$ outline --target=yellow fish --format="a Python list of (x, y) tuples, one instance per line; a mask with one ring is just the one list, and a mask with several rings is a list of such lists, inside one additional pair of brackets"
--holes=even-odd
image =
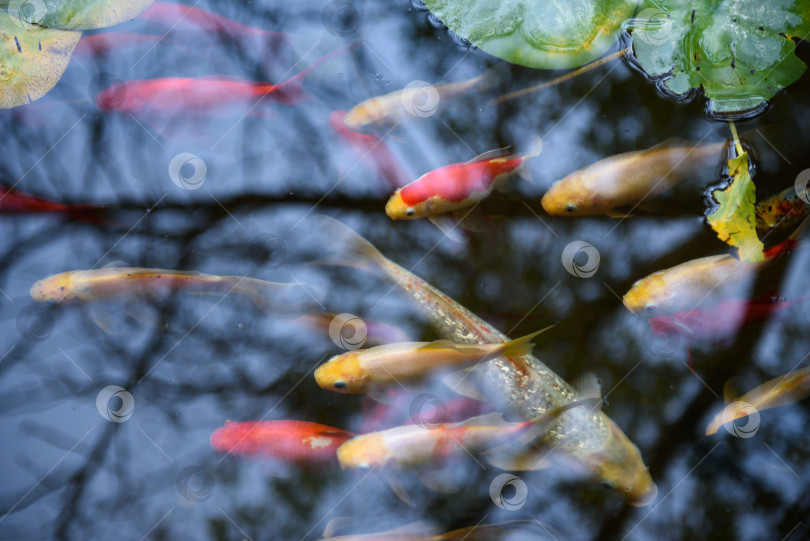
[(543, 331), (540, 331), (509, 342), (480, 345), (457, 344), (445, 339), (433, 342), (409, 342), (389, 344), (362, 350), (351, 351), (334, 357), (316, 369), (314, 374), (317, 383), (322, 388), (343, 393), (359, 394), (380, 387), (384, 387), (420, 379), (435, 371), (451, 369), (460, 369), (501, 356), (510, 356), (521, 357), (530, 353), (534, 345), (530, 340)]
[(101, 269), (68, 271), (47, 277), (34, 283), (30, 289), (30, 295), (34, 301), (43, 302), (77, 304), (136, 297), (163, 298), (177, 291), (190, 293), (222, 295), (231, 294), (245, 295), (261, 309), (283, 310), (295, 306), (292, 292), (305, 293), (303, 286), (296, 284), (275, 283), (242, 276), (222, 276), (173, 270), (125, 267), (106, 267)]
[[(638, 449), (603, 411), (577, 407), (566, 411), (554, 420), (541, 437), (543, 452), (553, 451), (572, 459), (594, 475), (604, 487), (615, 488), (631, 505), (642, 506), (650, 504), (657, 494), (657, 488), (644, 464)], [(331, 263), (360, 268), (382, 273), (422, 308), (426, 316), (441, 336), (456, 343), (483, 344), (509, 341), (505, 335), (461, 305), (417, 276), (388, 259), (366, 240), (338, 221), (325, 217), (319, 217), (329, 227), (331, 236), (339, 235), (345, 243), (339, 254), (340, 260)], [(583, 395), (534, 356), (528, 355), (518, 358), (500, 357), (475, 368), (465, 380), (496, 407), (528, 421), (572, 403), (581, 403)], [(458, 386), (453, 389), (460, 393), (466, 392), (466, 386)]]
[(810, 366), (773, 379), (755, 388), (736, 400), (713, 418), (706, 428), (705, 435), (715, 434), (723, 424), (748, 416), (753, 411), (764, 410), (797, 402), (802, 400), (810, 394)]
[(443, 100), (471, 90), (477, 87), (481, 90), (490, 84), (497, 70), (501, 69), (499, 65), (473, 78), (463, 81), (441, 85), (412, 84), (403, 89), (380, 96), (370, 98), (356, 105), (344, 115), (344, 122), (351, 130), (362, 131), (373, 127), (384, 126), (396, 123), (410, 114), (417, 117), (425, 117), (432, 116)]
[(721, 162), (726, 142), (709, 144), (689, 143), (673, 138), (652, 148), (624, 153), (609, 157), (570, 174), (553, 184), (540, 202), (549, 215), (573, 217), (599, 215), (619, 218), (628, 216), (613, 209), (624, 205), (635, 205), (648, 198), (654, 197), (670, 189), (683, 180), (715, 166)]

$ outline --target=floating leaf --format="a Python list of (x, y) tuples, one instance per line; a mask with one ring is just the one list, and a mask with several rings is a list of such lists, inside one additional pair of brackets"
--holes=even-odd
[(0, 6), (7, 7), (8, 15), (24, 25), (36, 25), (48, 28), (74, 30), (87, 30), (111, 26), (131, 20), (152, 4), (155, 0), (0, 0)]
[(763, 108), (778, 91), (796, 81), (806, 69), (806, 65), (795, 56), (795, 44), (792, 38), (806, 39), (810, 33), (810, 0), (646, 0), (638, 14), (630, 24), (635, 56), (643, 70), (653, 78), (663, 77), (665, 87), (675, 95), (685, 97), (693, 89), (702, 87), (708, 99), (711, 112), (729, 115)]
[(556, 69), (581, 66), (599, 57), (615, 43), (623, 21), (633, 15), (638, 0), (425, 0), (426, 6), (454, 32), (488, 53), (512, 63), (535, 68)]
[(735, 158), (728, 161), (729, 173), (732, 178), (731, 184), (727, 188), (713, 191), (713, 195), (720, 205), (717, 211), (708, 217), (708, 221), (721, 240), (739, 249), (739, 256), (741, 260), (755, 262), (764, 260), (764, 247), (756, 232), (755, 187), (749, 172), (749, 158), (747, 153), (743, 153)]
[(28, 28), (11, 18), (7, 13), (0, 11), (0, 108), (11, 108), (37, 100), (51, 90), (60, 79), (70, 60), (71, 54), (81, 36), (81, 32), (60, 30), (45, 29), (34, 27)]

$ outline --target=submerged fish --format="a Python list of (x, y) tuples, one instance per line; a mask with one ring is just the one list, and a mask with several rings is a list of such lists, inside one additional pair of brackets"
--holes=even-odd
[(796, 239), (804, 228), (802, 224), (787, 240), (765, 251), (765, 261), (753, 262), (740, 260), (729, 254), (718, 255), (695, 259), (665, 270), (657, 271), (646, 277), (636, 281), (622, 299), (624, 304), (631, 312), (661, 315), (666, 315), (695, 309), (705, 302), (710, 303), (712, 299), (727, 297), (731, 293), (737, 290), (759, 271), (771, 264), (782, 255), (794, 249), (797, 243)]
[(283, 311), (300, 305), (307, 301), (308, 292), (299, 284), (276, 283), (242, 276), (220, 276), (196, 272), (146, 268), (118, 267), (106, 267), (101, 269), (68, 271), (50, 276), (34, 283), (30, 289), (30, 294), (34, 301), (75, 304), (135, 297), (164, 298), (176, 292), (221, 295), (235, 294), (247, 296), (258, 308)]
[(498, 523), (482, 524), (458, 529), (443, 533), (439, 533), (436, 529), (427, 524), (421, 522), (409, 524), (383, 532), (334, 536), (332, 520), (327, 526), (323, 534), (322, 541), (491, 541), (503, 538), (511, 538), (514, 533), (524, 534), (531, 533), (534, 540), (551, 539), (555, 540), (562, 539), (549, 531), (550, 526), (539, 522), (533, 519), (517, 519)]
[(530, 354), (534, 344), (530, 340), (542, 331), (537, 332), (509, 342), (481, 345), (456, 344), (448, 340), (441, 340), (433, 342), (409, 342), (389, 344), (368, 349), (350, 351), (334, 357), (316, 369), (314, 375), (318, 385), (322, 388), (344, 393), (363, 393), (376, 388), (389, 386), (421, 379), (436, 371), (461, 369), (502, 356), (519, 357)]
[(31, 213), (60, 214), (76, 220), (94, 223), (105, 223), (104, 216), (107, 210), (100, 206), (88, 204), (68, 205), (59, 203), (34, 196), (10, 187), (0, 185), (0, 213), (5, 214)]
[(796, 193), (795, 188), (790, 187), (775, 195), (756, 204), (756, 225), (758, 233), (762, 235), (769, 233), (777, 229), (789, 229), (794, 227), (807, 217), (810, 212), (810, 205), (806, 202)]
[(404, 89), (368, 99), (356, 105), (345, 114), (344, 121), (349, 128), (356, 131), (366, 130), (372, 127), (389, 125), (397, 122), (411, 114), (418, 116), (430, 116), (439, 105), (441, 101), (476, 88), (480, 90), (490, 84), (499, 68), (497, 66), (471, 79), (454, 83), (439, 85), (409, 85)]
[(331, 127), (352, 149), (359, 163), (371, 163), (381, 177), (387, 180), (392, 188), (396, 189), (409, 183), (412, 178), (406, 168), (401, 162), (391, 151), (384, 140), (376, 135), (357, 132), (348, 128), (344, 121), (345, 111), (338, 110), (331, 113), (328, 120)]
[(267, 103), (279, 103), (287, 105), (294, 105), (305, 99), (307, 95), (302, 86), (304, 77), (315, 67), (356, 44), (352, 44), (326, 54), (302, 71), (286, 80), (276, 84), (252, 81), (239, 77), (216, 75), (201, 77), (171, 77), (117, 82), (100, 91), (94, 100), (101, 110), (107, 112), (115, 111), (136, 115), (146, 113), (160, 114), (182, 112), (198, 115), (202, 113), (231, 115), (245, 111), (261, 117), (263, 111), (255, 109), (256, 105)]
[(654, 197), (670, 189), (683, 180), (721, 163), (726, 142), (708, 144), (692, 143), (671, 139), (649, 149), (624, 153), (609, 157), (570, 174), (553, 184), (541, 201), (543, 208), (551, 215), (572, 217), (604, 214), (615, 218), (627, 216), (613, 209), (625, 205), (635, 205), (648, 198)]
[(405, 219), (432, 218), (438, 215), (467, 208), (487, 198), (494, 189), (503, 189), (508, 181), (516, 174), (521, 172), (527, 160), (540, 154), (542, 150), (542, 140), (537, 136), (530, 149), (522, 156), (506, 152), (502, 149), (487, 152), (467, 162), (447, 165), (426, 173), (414, 181), (396, 191), (387, 202), (385, 212), (391, 219)]
[(230, 422), (214, 431), (210, 438), (211, 446), (215, 451), (254, 458), (270, 458), (307, 466), (335, 463), (337, 457), (336, 452), (341, 445), (356, 435), (350, 432), (313, 422), (286, 420)]
[[(545, 452), (553, 451), (572, 459), (594, 475), (606, 487), (615, 487), (631, 505), (649, 505), (657, 495), (657, 488), (643, 462), (638, 449), (604, 412), (575, 408), (561, 414), (542, 435)], [(509, 341), (505, 335), (455, 301), (412, 273), (386, 258), (366, 240), (336, 220), (321, 217), (332, 233), (346, 242), (335, 263), (381, 273), (396, 284), (413, 300), (422, 307), (430, 322), (443, 337), (459, 343), (480, 344)], [(465, 380), (498, 409), (509, 412), (525, 420), (533, 419), (568, 404), (579, 402), (584, 398), (580, 393), (532, 355), (519, 358), (501, 358), (479, 365)], [(454, 389), (463, 395), (466, 388), (462, 383)]]
[(764, 410), (797, 402), (806, 398), (810, 393), (810, 367), (798, 370), (768, 381), (757, 387), (734, 401), (741, 404), (731, 404), (732, 410), (728, 407), (716, 415), (708, 425), (705, 432), (706, 436), (713, 434), (724, 424), (747, 416), (753, 411)]

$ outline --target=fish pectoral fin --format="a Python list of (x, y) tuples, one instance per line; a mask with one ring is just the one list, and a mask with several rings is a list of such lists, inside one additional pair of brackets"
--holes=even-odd
[(474, 209), (459, 209), (451, 213), (455, 221), (464, 229), (472, 232), (485, 233), (491, 231), (483, 215)]
[(486, 400), (475, 384), (468, 378), (475, 368), (457, 372), (452, 372), (442, 377), (442, 382), (455, 393), (478, 401), (485, 402)]
[(603, 402), (601, 382), (594, 372), (588, 372), (583, 374), (574, 382), (574, 386), (585, 399), (596, 399), (595, 406), (600, 410)]
[(624, 219), (633, 218), (634, 216), (630, 214), (626, 213), (622, 213), (614, 210), (611, 210), (604, 213), (607, 216), (611, 218), (618, 219)]
[(434, 225), (448, 238), (453, 241), (459, 243), (464, 243), (466, 239), (459, 227), (459, 223), (445, 214), (431, 216), (427, 219)]
[(393, 400), (386, 394), (384, 389), (372, 388), (365, 393), (375, 401), (383, 403), (389, 405), (393, 405)]
[(513, 444), (505, 444), (486, 452), (481, 456), (491, 465), (504, 471), (533, 471), (548, 468), (552, 466), (550, 457), (551, 451), (547, 449), (537, 449), (533, 448), (516, 450)]
[(458, 484), (453, 481), (452, 476), (443, 476), (441, 470), (430, 470), (432, 471), (423, 472), (417, 475), (418, 478), (426, 487), (435, 492), (443, 494), (454, 494), (460, 491)]
[(489, 160), (505, 156), (512, 154), (511, 146), (490, 150), (480, 154), (464, 163), (468, 164), (475, 163), (481, 161)]
[(392, 490), (402, 502), (411, 507), (415, 507), (415, 505), (402, 484), (392, 472), (386, 472), (382, 475)]
[(355, 518), (344, 516), (337, 517), (334, 517), (328, 521), (322, 534), (323, 539), (334, 537), (337, 532), (356, 522)]

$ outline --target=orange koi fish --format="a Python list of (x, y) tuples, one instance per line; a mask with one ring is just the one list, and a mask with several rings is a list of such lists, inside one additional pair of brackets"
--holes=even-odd
[(376, 135), (357, 132), (348, 128), (344, 121), (345, 111), (340, 110), (332, 112), (329, 116), (329, 123), (333, 130), (351, 147), (359, 161), (363, 163), (371, 163), (378, 173), (389, 182), (392, 188), (399, 188), (409, 183), (412, 178), (406, 168), (390, 150), (384, 140)]
[(238, 77), (219, 75), (203, 77), (173, 77), (117, 82), (100, 91), (95, 98), (97, 106), (104, 112), (116, 111), (136, 115), (145, 113), (162, 114), (184, 111), (196, 114), (203, 113), (233, 115), (235, 110), (261, 116), (262, 111), (254, 110), (255, 105), (267, 103), (279, 103), (287, 105), (295, 105), (307, 97), (302, 85), (305, 76), (315, 67), (356, 44), (352, 44), (324, 55), (298, 74), (278, 84), (251, 81)]
[(0, 213), (7, 214), (30, 213), (61, 214), (76, 220), (94, 223), (105, 223), (103, 217), (107, 210), (100, 206), (89, 204), (67, 205), (43, 199), (9, 187), (0, 185)]
[(485, 153), (465, 163), (458, 163), (438, 168), (423, 175), (416, 180), (396, 191), (387, 202), (385, 212), (392, 219), (403, 219), (432, 218), (440, 214), (458, 211), (484, 200), (496, 189), (503, 190), (507, 182), (517, 173), (522, 172), (526, 160), (539, 155), (542, 150), (542, 140), (536, 136), (534, 143), (526, 154), (518, 156), (500, 149)]
[(759, 234), (764, 235), (776, 229), (787, 229), (796, 225), (806, 218), (810, 212), (810, 205), (797, 194), (794, 187), (790, 187), (771, 197), (756, 204), (756, 227)]
[(448, 340), (441, 340), (433, 342), (408, 342), (388, 344), (368, 349), (350, 351), (334, 357), (316, 369), (314, 375), (317, 383), (322, 388), (342, 393), (358, 394), (379, 388), (419, 380), (436, 371), (460, 369), (501, 356), (520, 357), (529, 354), (534, 346), (531, 340), (543, 331), (539, 331), (508, 342), (479, 345), (456, 344)]
[(715, 416), (706, 428), (705, 435), (715, 434), (723, 424), (748, 416), (752, 411), (764, 410), (794, 403), (805, 399), (810, 393), (810, 366), (767, 381), (734, 401), (722, 411)]
[(34, 283), (29, 291), (33, 301), (42, 302), (76, 304), (135, 297), (163, 298), (177, 291), (190, 293), (219, 295), (238, 294), (249, 297), (259, 309), (285, 311), (296, 307), (295, 297), (298, 297), (298, 306), (308, 294), (303, 286), (296, 284), (275, 283), (242, 276), (221, 276), (191, 272), (147, 268), (107, 267), (102, 269), (69, 271), (50, 276)]
[(310, 466), (335, 463), (337, 448), (356, 435), (344, 430), (312, 422), (288, 420), (270, 420), (266, 421), (229, 422), (212, 433), (210, 440), (211, 446), (215, 451), (253, 458), (270, 458), (301, 465)]

